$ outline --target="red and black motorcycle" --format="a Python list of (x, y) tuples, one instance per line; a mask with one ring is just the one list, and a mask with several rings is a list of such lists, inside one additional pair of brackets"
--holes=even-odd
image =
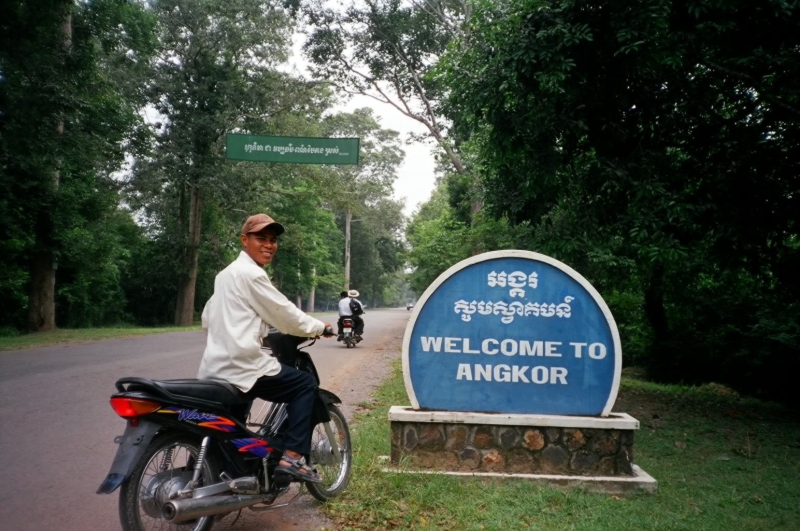
[[(116, 381), (117, 392), (111, 396), (111, 406), (118, 415), (127, 420), (126, 432), (114, 440), (120, 445), (108, 475), (98, 489), (97, 494), (110, 494), (120, 487), (119, 509), (122, 528), (126, 531), (143, 531), (163, 528), (208, 531), (216, 518), (244, 509), (267, 510), (289, 505), (296, 496), (283, 503), (273, 503), (288, 492), (294, 477), (275, 470), (283, 452), (282, 439), (287, 412), (285, 404), (266, 404), (254, 415), (251, 402), (236, 386), (211, 380), (157, 380), (129, 377)], [(322, 483), (306, 483), (307, 490), (318, 500), (325, 501), (342, 492), (348, 486), (352, 462), (352, 450), (349, 430), (345, 417), (337, 406), (342, 401), (333, 393), (320, 389), (315, 405), (311, 455), (306, 457), (322, 478)], [(310, 355), (300, 347), (311, 339), (272, 333), (263, 342), (282, 363), (313, 374), (318, 384), (320, 380)]]

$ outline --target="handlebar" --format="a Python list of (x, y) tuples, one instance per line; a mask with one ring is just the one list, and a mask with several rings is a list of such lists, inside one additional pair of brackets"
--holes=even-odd
[[(277, 331), (273, 331), (262, 339), (262, 346), (271, 349), (277, 357), (289, 352), (293, 352), (299, 348), (301, 344), (311, 341), (310, 345), (306, 345), (302, 348), (312, 345), (314, 341), (314, 337), (301, 337), (281, 333)], [(336, 335), (332, 327), (324, 327), (322, 334), (323, 337), (332, 337)]]

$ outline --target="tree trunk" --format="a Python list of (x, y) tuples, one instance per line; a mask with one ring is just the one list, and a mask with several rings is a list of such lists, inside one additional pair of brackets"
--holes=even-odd
[[(52, 221), (53, 217), (52, 208), (46, 208), (40, 211), (36, 231), (35, 249), (30, 265), (30, 281), (28, 297), (27, 329), (31, 332), (54, 330), (55, 326), (55, 299), (56, 259), (53, 251), (51, 238), (41, 234), (49, 234), (52, 230)], [(65, 53), (69, 54), (72, 44), (72, 19), (69, 5), (67, 5), (65, 15), (59, 30), (62, 36), (62, 46)], [(57, 205), (57, 198), (60, 182), (60, 167), (62, 160), (56, 160), (49, 192), (52, 196), (52, 204)], [(60, 137), (64, 132), (64, 124), (61, 120), (56, 126), (56, 134)]]
[(197, 277), (202, 214), (202, 192), (199, 187), (191, 186), (189, 192), (190, 193), (188, 215), (188, 232), (187, 243), (184, 249), (182, 264), (183, 268), (181, 279), (178, 288), (175, 317), (175, 326), (189, 326), (193, 323), (194, 313), (195, 290)]
[(55, 329), (55, 303), (54, 299), (55, 291), (55, 258), (53, 252), (49, 250), (41, 250), (34, 254), (30, 268), (31, 273), (28, 304), (27, 328), (29, 332), (48, 331)]
[(664, 303), (664, 266), (660, 264), (655, 266), (650, 276), (650, 281), (644, 292), (644, 313), (653, 331), (654, 341), (652, 367), (656, 370), (654, 376), (664, 378), (668, 377), (669, 353), (668, 341), (670, 336), (668, 320)]
[(350, 290), (350, 250), (351, 228), (352, 214), (349, 208), (346, 213), (345, 228), (345, 277), (344, 290)]
[[(479, 214), (483, 207), (483, 201), (478, 198), (479, 184), (479, 179), (477, 175), (472, 175), (472, 185), (470, 189), (471, 200), (470, 219), (471, 227), (474, 229), (477, 224)], [(472, 249), (472, 255), (474, 256), (481, 253), (482, 242), (476, 238), (473, 240)]]
[(182, 291), (185, 280), (185, 276), (184, 266), (186, 249), (185, 246), (188, 239), (188, 232), (189, 220), (186, 189), (187, 187), (185, 183), (182, 183), (179, 188), (178, 207), (178, 224), (180, 241), (184, 243), (184, 248), (180, 258), (181, 262), (181, 270), (178, 281), (176, 305), (174, 317), (174, 323), (177, 325), (183, 312), (183, 306), (184, 300), (182, 295)]
[(316, 272), (315, 268), (312, 268), (312, 282), (310, 291), (307, 303), (307, 313), (315, 312), (315, 294)]

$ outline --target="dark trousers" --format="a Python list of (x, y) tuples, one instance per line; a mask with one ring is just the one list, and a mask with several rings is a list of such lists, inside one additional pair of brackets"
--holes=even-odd
[(287, 427), (284, 442), (284, 448), (305, 456), (310, 455), (310, 439), (315, 400), (318, 393), (318, 388), (314, 377), (310, 374), (285, 365), (281, 365), (281, 370), (276, 376), (262, 376), (246, 394), (249, 399), (260, 398), (267, 401), (287, 404)]
[(364, 324), (363, 319), (359, 316), (340, 316), (338, 322), (338, 333), (340, 336), (343, 332), (342, 320), (346, 317), (352, 318), (355, 326), (354, 330), (354, 334), (363, 335), (364, 328)]

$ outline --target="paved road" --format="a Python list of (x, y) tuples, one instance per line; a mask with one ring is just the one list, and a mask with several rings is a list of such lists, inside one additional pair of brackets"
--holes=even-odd
[[(124, 431), (124, 422), (111, 409), (108, 402), (115, 380), (123, 376), (139, 376), (158, 379), (195, 377), (205, 343), (205, 332), (180, 332), (133, 338), (58, 345), (34, 349), (0, 352), (0, 515), (0, 531), (119, 531), (116, 494), (109, 496), (96, 495), (95, 490), (106, 475), (116, 449), (112, 439)], [(390, 359), (398, 357), (400, 341), (409, 315), (405, 310), (370, 311), (366, 318), (365, 340), (355, 349), (347, 349), (332, 339), (321, 341), (310, 349), (322, 380), (322, 386), (338, 394), (346, 404), (345, 411), (350, 415), (358, 403), (367, 399), (373, 387), (387, 375)], [(295, 505), (273, 512), (261, 513), (243, 512), (243, 518), (232, 528), (240, 531), (260, 529), (264, 531), (318, 529), (327, 523), (316, 512), (309, 496), (305, 496)], [(214, 529), (227, 529), (223, 520)], [(323, 320), (333, 321), (334, 316), (322, 316)]]

